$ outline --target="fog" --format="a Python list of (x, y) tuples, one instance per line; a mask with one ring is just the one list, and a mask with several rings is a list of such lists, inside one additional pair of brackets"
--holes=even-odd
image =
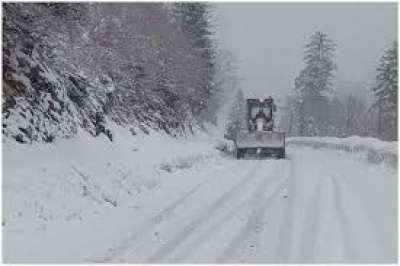
[(303, 55), (304, 47), (311, 34), (318, 30), (326, 33), (337, 43), (336, 58), (337, 68), (335, 81), (338, 92), (344, 88), (354, 90), (365, 90), (374, 80), (376, 66), (382, 53), (397, 37), (397, 5), (392, 3), (251, 3), (216, 3), (216, 12), (219, 18), (219, 27), (218, 38), (221, 45), (232, 52), (239, 61), (239, 72), (243, 80), (243, 90), (247, 96), (254, 96), (281, 95), (293, 89), (294, 79), (303, 67)]

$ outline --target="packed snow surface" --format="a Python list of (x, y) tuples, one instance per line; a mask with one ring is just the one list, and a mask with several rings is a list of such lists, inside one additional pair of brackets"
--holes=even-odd
[(3, 254), (5, 262), (274, 262), (395, 262), (397, 258), (397, 169), (385, 163), (372, 163), (366, 160), (359, 160), (350, 154), (303, 145), (289, 145), (286, 160), (259, 160), (252, 158), (237, 160), (215, 149), (216, 140), (205, 133), (183, 139), (174, 139), (163, 135), (133, 136), (120, 129), (112, 143), (106, 139), (93, 138), (82, 132), (75, 138), (46, 145), (20, 145), (4, 142), (3, 147)]

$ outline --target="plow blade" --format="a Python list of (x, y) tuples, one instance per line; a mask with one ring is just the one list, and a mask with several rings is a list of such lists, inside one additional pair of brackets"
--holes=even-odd
[(254, 155), (258, 157), (270, 157), (274, 156), (280, 158), (285, 158), (285, 134), (282, 132), (263, 131), (265, 132), (253, 131), (255, 132), (250, 132), (242, 133), (237, 136), (236, 143), (236, 157), (241, 158), (247, 155)]

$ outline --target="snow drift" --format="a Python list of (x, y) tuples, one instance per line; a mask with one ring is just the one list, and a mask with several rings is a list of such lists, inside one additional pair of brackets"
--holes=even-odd
[(372, 163), (386, 163), (394, 168), (397, 168), (397, 147), (398, 143), (393, 141), (393, 142), (382, 141), (375, 138), (370, 138), (354, 136), (345, 138), (327, 137), (291, 137), (287, 139), (287, 145), (295, 145), (308, 146), (317, 149), (325, 148), (333, 150), (342, 151), (350, 154), (360, 159), (364, 159)]

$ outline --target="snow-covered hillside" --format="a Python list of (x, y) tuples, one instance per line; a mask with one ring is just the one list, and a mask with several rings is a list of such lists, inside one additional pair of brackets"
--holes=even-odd
[(106, 137), (92, 138), (86, 131), (80, 131), (76, 138), (45, 145), (23, 145), (10, 141), (3, 144), (3, 238), (3, 254), (5, 262), (314, 262), (394, 262), (396, 258), (396, 195), (397, 169), (390, 164), (359, 159), (347, 152), (289, 143), (287, 160), (236, 160), (214, 148), (218, 140), (214, 135), (202, 133), (183, 139), (174, 139), (164, 134), (140, 135), (134, 136), (127, 130), (114, 125), (115, 141), (111, 143)]
[[(214, 80), (217, 70), (213, 67), (217, 63), (209, 53), (215, 54), (211, 39), (211, 26), (207, 20), (208, 8), (205, 3), (167, 4), (156, 3), (142, 4), (56, 3), (5, 3), (3, 13), (3, 52), (2, 131), (4, 137), (22, 143), (41, 142), (48, 143), (60, 138), (71, 138), (80, 130), (85, 130), (93, 136), (106, 135), (112, 142), (113, 134), (107, 123), (112, 122), (128, 127), (133, 135), (153, 131), (162, 131), (172, 136), (180, 136), (192, 133), (194, 127), (201, 127), (203, 123), (215, 120), (215, 112), (218, 106), (216, 98), (218, 91)], [(191, 16), (190, 24), (186, 23), (181, 17)]]

